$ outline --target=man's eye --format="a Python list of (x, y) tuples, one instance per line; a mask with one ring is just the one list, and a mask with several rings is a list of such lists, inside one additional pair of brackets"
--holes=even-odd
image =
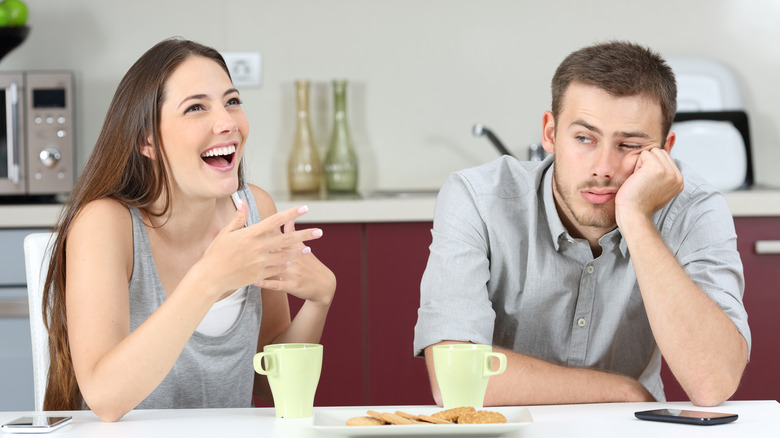
[(586, 144), (592, 143), (593, 141), (590, 137), (584, 136), (577, 136), (575, 137), (578, 142)]
[(630, 144), (622, 143), (621, 142), (620, 147), (634, 150), (641, 149), (645, 146), (644, 145)]
[(202, 104), (195, 104), (186, 108), (185, 113), (189, 113), (190, 112), (203, 110), (204, 108)]

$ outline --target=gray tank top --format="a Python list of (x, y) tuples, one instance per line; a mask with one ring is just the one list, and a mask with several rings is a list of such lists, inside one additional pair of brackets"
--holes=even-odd
[[(210, 336), (194, 332), (172, 369), (160, 384), (136, 409), (189, 408), (222, 408), (251, 407), (254, 376), (253, 359), (256, 349), (262, 311), (260, 288), (250, 285), (238, 320), (224, 335)], [(130, 300), (130, 331), (134, 330), (154, 312), (166, 298), (152, 255), (145, 227), (139, 209), (130, 206), (133, 225), (134, 255), (134, 266), (129, 286)], [(244, 185), (237, 193), (247, 204), (249, 212), (248, 224), (259, 222), (259, 213), (250, 189)]]

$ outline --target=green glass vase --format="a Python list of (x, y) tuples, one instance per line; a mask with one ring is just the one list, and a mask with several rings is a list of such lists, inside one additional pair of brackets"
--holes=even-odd
[(357, 189), (358, 177), (358, 164), (356, 154), (354, 150), (346, 115), (346, 96), (347, 80), (333, 80), (334, 102), (334, 121), (329, 144), (326, 154), (324, 166), (326, 188), (328, 192), (337, 193), (355, 193)]

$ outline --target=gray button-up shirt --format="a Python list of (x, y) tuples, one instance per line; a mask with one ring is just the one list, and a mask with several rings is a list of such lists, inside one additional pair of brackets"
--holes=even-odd
[[(436, 204), (429, 259), (421, 284), (421, 301), (414, 339), (414, 355), (420, 355), (425, 347), (446, 340), (491, 344), (560, 365), (595, 368), (634, 377), (659, 401), (665, 400), (660, 374), (661, 357), (650, 327), (626, 244), (618, 228), (600, 238), (603, 253), (594, 259), (587, 240), (570, 237), (557, 214), (552, 192), (552, 155), (541, 163), (520, 161), (505, 156), (484, 165), (454, 173), (442, 187)], [(731, 318), (750, 346), (750, 333), (742, 300), (744, 281), (733, 222), (725, 197), (678, 161), (685, 183), (684, 191), (653, 216), (665, 242), (691, 279)]]

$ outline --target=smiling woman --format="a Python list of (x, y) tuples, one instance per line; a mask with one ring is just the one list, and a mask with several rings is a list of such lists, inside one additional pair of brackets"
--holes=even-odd
[[(207, 57), (189, 57), (171, 74), (166, 84), (165, 97), (160, 109), (160, 134), (165, 143), (166, 166), (172, 177), (174, 188), (172, 196), (200, 196), (211, 191), (214, 196), (225, 197), (238, 190), (237, 170), (238, 160), (242, 156), (246, 139), (249, 134), (249, 124), (242, 108), (238, 90), (233, 85), (222, 66)], [(149, 135), (140, 152), (150, 158), (155, 156), (153, 138)], [(203, 159), (206, 155), (213, 158)]]
[[(216, 50), (188, 40), (170, 39), (157, 44), (138, 59), (119, 84), (93, 152), (55, 229), (57, 236), (45, 284), (44, 319), (50, 334), (51, 361), (44, 410), (92, 409), (102, 420), (116, 421), (133, 408), (249, 407), (253, 394), (269, 400), (268, 382), (252, 370), (252, 357), (267, 344), (286, 342), (318, 342), (335, 288), (335, 277), (303, 243), (323, 235), (318, 229), (295, 230), (295, 220), (308, 210), (304, 205), (278, 213), (268, 193), (243, 181), (241, 160), (250, 128), (224, 61)], [(285, 292), (306, 301), (292, 322)]]

